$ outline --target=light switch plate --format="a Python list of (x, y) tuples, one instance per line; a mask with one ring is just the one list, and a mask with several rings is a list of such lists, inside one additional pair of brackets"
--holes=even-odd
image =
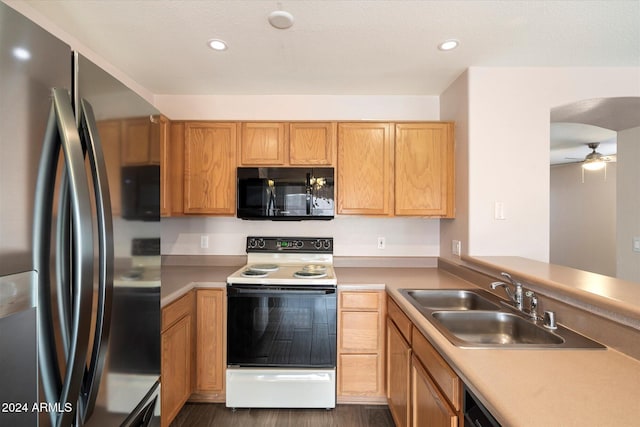
[(636, 252), (640, 252), (640, 237), (633, 237), (633, 251)]

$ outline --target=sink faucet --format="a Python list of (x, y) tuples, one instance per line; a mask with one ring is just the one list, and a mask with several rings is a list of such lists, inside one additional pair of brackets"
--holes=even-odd
[(507, 279), (514, 287), (515, 291), (512, 291), (507, 283), (498, 281), (491, 283), (491, 288), (495, 290), (499, 287), (504, 287), (506, 293), (509, 298), (514, 302), (515, 306), (518, 310), (522, 311), (523, 307), (523, 288), (522, 284), (513, 279), (509, 273), (503, 272), (500, 274)]

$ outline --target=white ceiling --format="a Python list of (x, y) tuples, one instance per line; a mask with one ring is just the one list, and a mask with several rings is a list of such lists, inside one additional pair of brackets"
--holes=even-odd
[[(127, 0), (23, 0), (37, 11), (154, 94), (316, 94), (439, 95), (464, 70), (473, 66), (551, 66), (640, 66), (640, 0), (578, 1), (343, 1)], [(296, 20), (289, 30), (276, 30), (268, 24), (267, 15), (278, 8), (291, 12)], [(449, 37), (460, 40), (459, 49), (443, 53), (435, 46)], [(224, 39), (230, 47), (224, 52), (211, 51), (205, 42), (212, 38)]]

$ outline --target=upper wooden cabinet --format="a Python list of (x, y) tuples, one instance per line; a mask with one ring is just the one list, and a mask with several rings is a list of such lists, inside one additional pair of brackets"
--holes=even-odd
[(102, 147), (107, 170), (107, 174), (111, 203), (112, 214), (116, 216), (120, 216), (121, 212), (121, 123), (117, 120), (104, 120), (96, 123), (100, 137)]
[(169, 161), (170, 155), (169, 135), (170, 127), (170, 122), (166, 117), (162, 116), (159, 119), (159, 145), (160, 149), (159, 153), (160, 159), (160, 216), (165, 217), (170, 216), (171, 212), (171, 191), (170, 168), (171, 162)]
[(153, 123), (148, 115), (140, 118), (128, 119), (122, 121), (122, 134), (121, 147), (122, 165), (160, 164), (160, 151), (159, 122)]
[(336, 123), (331, 122), (242, 122), (241, 126), (239, 148), (239, 166), (301, 166), (316, 165), (329, 166), (335, 164)]
[(337, 214), (391, 215), (392, 209), (393, 155), (393, 133), (394, 129), (390, 123), (339, 123), (338, 128), (338, 160), (337, 171), (338, 203)]
[(414, 216), (424, 216), (454, 218), (454, 144), (452, 123), (423, 123), (339, 123), (338, 128), (338, 214), (348, 214)]
[(240, 150), (240, 164), (245, 165), (285, 165), (285, 143), (287, 139), (287, 128), (284, 123), (273, 123), (267, 122), (261, 123), (244, 122), (241, 127)]
[(453, 217), (454, 197), (454, 178), (453, 127), (451, 123), (408, 123), (395, 125), (395, 215), (433, 216), (446, 217)]
[(289, 124), (289, 165), (332, 165), (335, 163), (336, 139), (336, 124), (329, 122), (298, 122)]
[(219, 215), (233, 215), (235, 211), (235, 197), (237, 129), (238, 123), (194, 122), (185, 123), (184, 196), (184, 212), (189, 213)]

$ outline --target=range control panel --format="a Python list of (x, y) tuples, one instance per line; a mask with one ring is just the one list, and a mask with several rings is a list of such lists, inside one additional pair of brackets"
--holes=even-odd
[(308, 253), (333, 253), (333, 237), (264, 237), (248, 236), (246, 249), (247, 253), (252, 252), (265, 252), (280, 253), (285, 252)]

